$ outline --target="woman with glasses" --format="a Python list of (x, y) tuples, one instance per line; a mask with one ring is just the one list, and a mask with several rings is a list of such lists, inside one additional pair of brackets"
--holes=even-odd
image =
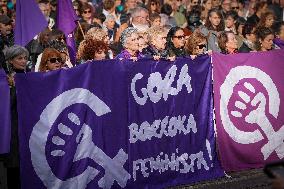
[(186, 51), (188, 55), (193, 55), (197, 56), (198, 55), (202, 55), (207, 53), (207, 41), (206, 37), (200, 32), (201, 31), (195, 30), (187, 41), (185, 47)]
[(87, 22), (88, 24), (92, 24), (93, 22), (93, 6), (88, 3), (83, 3), (79, 8), (80, 15), (81, 19), (81, 22)]
[(62, 68), (63, 64), (63, 63), (60, 52), (53, 48), (46, 48), (43, 52), (41, 60), (39, 67), (39, 71), (42, 72), (46, 72), (56, 70)]
[(237, 40), (235, 34), (231, 31), (222, 31), (218, 37), (218, 44), (221, 50), (221, 53), (226, 54), (234, 54), (238, 52)]
[(186, 54), (184, 48), (186, 40), (185, 38), (185, 34), (182, 28), (178, 27), (172, 27), (169, 31), (167, 35), (167, 41), (166, 46), (169, 52), (169, 56), (171, 57), (176, 56), (174, 57), (179, 57), (186, 56)]
[(127, 60), (131, 59), (131, 60), (135, 61), (143, 57), (142, 53), (139, 52), (139, 37), (137, 28), (129, 27), (122, 32), (120, 39), (121, 44), (123, 49), (116, 57), (116, 59), (123, 60)]
[(221, 52), (221, 51), (218, 45), (218, 41), (217, 39), (220, 32), (224, 30), (224, 24), (220, 10), (218, 8), (214, 8), (209, 11), (208, 16), (206, 21), (205, 26), (200, 28), (201, 33), (206, 36), (208, 40), (207, 43), (208, 50), (212, 50), (214, 52)]

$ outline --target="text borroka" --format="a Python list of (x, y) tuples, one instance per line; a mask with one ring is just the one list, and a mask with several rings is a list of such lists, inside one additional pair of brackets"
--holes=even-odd
[[(147, 84), (145, 88), (141, 88), (139, 93), (136, 92), (136, 82), (137, 82), (144, 77), (141, 73), (137, 73), (133, 78), (131, 84), (131, 91), (136, 103), (142, 106), (145, 105), (149, 97), (151, 102), (155, 103), (159, 102), (162, 98), (167, 102), (169, 95), (176, 96), (182, 90), (184, 85), (189, 95), (192, 91), (191, 83), (191, 78), (188, 72), (188, 65), (185, 64), (181, 69), (176, 82), (176, 87), (171, 86), (175, 82), (175, 77), (177, 74), (177, 67), (175, 64), (169, 69), (164, 78), (163, 78), (159, 72), (150, 73)], [(176, 153), (169, 155), (162, 152), (156, 157), (151, 157), (143, 159), (139, 159), (133, 162), (133, 179), (135, 182), (137, 175), (137, 171), (140, 170), (143, 177), (149, 177), (150, 173), (157, 171), (161, 174), (168, 170), (174, 171), (182, 173), (194, 172), (195, 168), (194, 167), (196, 164), (197, 169), (201, 169), (203, 164), (204, 170), (210, 170), (205, 160), (203, 150), (193, 154), (183, 153), (179, 155), (178, 149), (176, 149)], [(196, 135), (197, 131), (196, 123), (193, 115), (191, 113), (189, 116), (181, 115), (174, 117), (165, 116), (164, 118), (155, 120), (151, 123), (145, 121), (140, 124), (132, 123), (129, 126), (129, 142), (132, 143), (141, 142), (155, 138), (169, 137), (173, 137), (178, 134), (182, 134), (186, 135), (192, 132)], [(208, 149), (210, 145), (206, 145), (208, 154), (210, 150)], [(210, 142), (206, 140), (208, 144)], [(142, 93), (142, 95), (137, 95)], [(211, 156), (210, 152), (209, 156)]]

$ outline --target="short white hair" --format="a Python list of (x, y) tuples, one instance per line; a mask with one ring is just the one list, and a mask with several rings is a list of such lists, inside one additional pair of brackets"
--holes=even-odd
[(131, 10), (131, 18), (134, 18), (140, 15), (141, 12), (144, 12), (149, 14), (149, 13), (148, 9), (147, 9), (139, 6)]

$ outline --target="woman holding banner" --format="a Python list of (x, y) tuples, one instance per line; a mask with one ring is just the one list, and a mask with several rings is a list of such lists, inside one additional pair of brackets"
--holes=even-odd
[(168, 52), (166, 49), (166, 36), (167, 38), (166, 29), (163, 27), (160, 26), (150, 27), (147, 33), (148, 34), (149, 44), (147, 47), (142, 50), (142, 52), (145, 56), (146, 57), (157, 59), (164, 58), (168, 58)]
[(192, 55), (199, 55), (206, 54), (207, 52), (207, 39), (199, 30), (195, 30), (187, 41), (185, 47), (187, 54)]
[(258, 28), (257, 33), (257, 39), (258, 39), (256, 43), (256, 47), (257, 51), (266, 51), (273, 50), (274, 48), (273, 39), (274, 41), (274, 33), (271, 29), (264, 27), (260, 27), (262, 28)]
[(186, 40), (185, 37), (186, 37), (184, 32), (182, 28), (178, 27), (172, 27), (169, 31), (167, 35), (167, 41), (166, 45), (169, 52), (169, 56), (174, 57), (172, 56), (179, 57), (186, 56), (186, 54), (184, 48)]
[(238, 52), (238, 42), (235, 35), (232, 31), (222, 31), (218, 37), (218, 45), (221, 50), (221, 53), (226, 54), (234, 54)]
[(17, 108), (16, 91), (14, 77), (16, 73), (24, 73), (28, 72), (27, 66), (29, 54), (27, 49), (18, 45), (14, 45), (6, 50), (5, 55), (8, 71), (7, 76), (8, 74), (8, 80), (10, 87), (11, 119), (11, 132), (10, 151), (9, 153), (1, 155), (1, 159), (4, 163), (4, 165), (7, 169), (7, 180), (8, 188), (20, 189), (20, 176), (19, 155), (19, 151), (18, 128), (18, 115)]
[(46, 48), (43, 52), (41, 60), (39, 67), (39, 71), (42, 72), (46, 72), (56, 70), (62, 68), (63, 64), (63, 61), (61, 55), (59, 51), (53, 48)]
[(120, 39), (123, 49), (120, 54), (119, 53), (116, 57), (116, 59), (124, 60), (124, 59), (128, 60), (130, 59), (134, 61), (136, 61), (144, 56), (139, 51), (139, 40), (138, 31), (136, 28), (132, 27), (127, 27), (122, 33)]
[(83, 63), (88, 60), (101, 60), (105, 59), (109, 49), (108, 44), (107, 44), (103, 41), (91, 39), (90, 39), (82, 41), (80, 45), (82, 46), (81, 47), (78, 51), (77, 58), (78, 61)]

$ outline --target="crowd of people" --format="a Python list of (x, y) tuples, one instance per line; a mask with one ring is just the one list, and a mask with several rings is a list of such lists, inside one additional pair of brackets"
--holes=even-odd
[[(17, 4), (15, 0), (0, 0), (0, 68), (5, 70), (11, 90), (12, 99), (15, 99), (15, 86), (14, 77), (15, 73), (37, 72), (46, 72), (61, 69), (67, 69), (82, 64), (107, 59), (131, 60), (135, 61), (142, 58), (165, 59), (173, 61), (178, 57), (194, 57), (214, 52), (219, 52), (225, 54), (246, 53), (260, 51), (267, 51), (284, 48), (284, 30), (283, 13), (284, 1), (276, 0), (145, 0), (72, 0), (73, 7), (78, 17), (77, 27), (74, 32), (76, 47), (76, 63), (71, 63), (64, 33), (56, 27), (56, 14), (57, 0), (37, 0), (40, 9), (48, 22), (48, 27), (40, 33), (29, 43), (24, 47), (14, 44), (14, 35), (13, 31), (15, 24)], [(13, 140), (10, 154), (0, 155), (8, 170), (8, 183), (15, 185), (15, 168), (19, 167), (17, 140)], [(12, 125), (17, 125), (16, 103), (12, 104), (13, 120)], [(17, 127), (13, 127), (13, 135), (17, 138)]]

